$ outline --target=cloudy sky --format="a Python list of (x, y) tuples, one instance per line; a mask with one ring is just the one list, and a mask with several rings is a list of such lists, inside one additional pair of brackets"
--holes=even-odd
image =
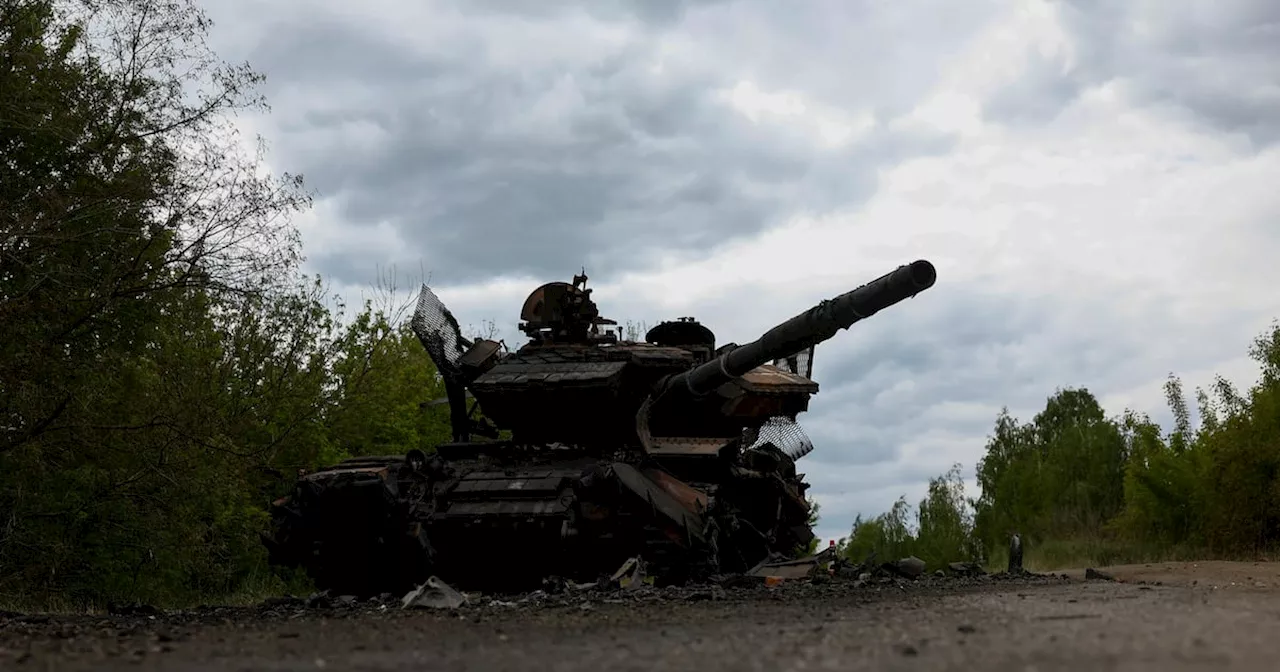
[(822, 537), (842, 536), (856, 513), (878, 514), (902, 494), (918, 501), (929, 478), (960, 462), (969, 478), (1001, 406), (1027, 419), (1058, 386), (1087, 386), (1115, 413), (1127, 406), (1165, 418), (1160, 384), (1171, 371), (1198, 386), (1219, 372), (1246, 386), (1255, 379), (1247, 345), (1280, 314), (1280, 220), (1280, 4), (1270, 0), (809, 0), (362, 0), (220, 0), (208, 3), (221, 56), (249, 61), (265, 74), (272, 114), (243, 122), (270, 142), (272, 168), (303, 173), (320, 198), (301, 221), (309, 267), (354, 296), (393, 264), (411, 285), (425, 274), (464, 324), (494, 320), (512, 344), (520, 301), (535, 285), (587, 270), (605, 314), (648, 324), (690, 314), (711, 325), (721, 342), (750, 340), (774, 323), (919, 257), (938, 266), (938, 285), (819, 346), (814, 373), (822, 388), (803, 420), (818, 449), (801, 461), (823, 509)]

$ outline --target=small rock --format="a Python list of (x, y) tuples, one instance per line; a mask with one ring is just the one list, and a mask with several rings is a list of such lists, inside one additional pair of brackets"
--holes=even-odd
[(261, 607), (268, 610), (280, 608), (297, 607), (307, 604), (303, 599), (295, 597), (291, 595), (286, 595), (267, 598), (261, 603)]
[(976, 628), (974, 626), (967, 624), (962, 624), (957, 627), (958, 632), (969, 634), (976, 632)]
[(926, 566), (924, 561), (914, 556), (909, 556), (894, 563), (893, 568), (896, 572), (907, 578), (916, 578), (924, 573)]
[(986, 573), (979, 564), (972, 562), (954, 562), (948, 564), (948, 569), (954, 573), (963, 576), (974, 576), (983, 575)]
[(713, 586), (706, 589), (696, 590), (686, 595), (685, 599), (689, 601), (708, 601), (721, 600), (725, 598), (726, 592), (718, 586)]
[(153, 606), (140, 603), (121, 605), (112, 603), (108, 603), (107, 608), (107, 612), (112, 615), (131, 616), (154, 616), (160, 614), (160, 610)]
[(1110, 574), (1096, 570), (1092, 568), (1087, 568), (1085, 571), (1085, 580), (1094, 580), (1115, 581), (1115, 578)]

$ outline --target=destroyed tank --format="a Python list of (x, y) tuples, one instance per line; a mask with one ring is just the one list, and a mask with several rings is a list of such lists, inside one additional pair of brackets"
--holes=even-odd
[(530, 340), (511, 353), (499, 340), (465, 340), (454, 317), (424, 284), (411, 325), (443, 378), (454, 440), (395, 456), (358, 457), (300, 476), (293, 494), (274, 503), (272, 533), (263, 536), (273, 563), (304, 567), (318, 587), (339, 594), (365, 595), (406, 591), (433, 575), (458, 589), (500, 592), (527, 590), (552, 577), (575, 582), (599, 581), (635, 558), (655, 583), (677, 583), (748, 571), (762, 563), (804, 553), (814, 538), (804, 478), (795, 463), (814, 448), (796, 420), (819, 388), (811, 378), (814, 347), (857, 322), (933, 286), (937, 273), (930, 262), (920, 259), (778, 324), (751, 343), (718, 345), (712, 330), (690, 317), (664, 322), (647, 331), (642, 343), (623, 340), (614, 321), (601, 317), (583, 275), (537, 287), (522, 305), (520, 329)]

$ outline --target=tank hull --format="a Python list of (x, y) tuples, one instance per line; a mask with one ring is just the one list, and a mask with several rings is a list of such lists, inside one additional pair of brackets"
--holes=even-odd
[[(462, 591), (519, 592), (539, 587), (549, 576), (575, 582), (596, 582), (611, 575), (630, 558), (641, 557), (655, 583), (680, 583), (723, 573), (743, 572), (772, 557), (793, 554), (810, 541), (802, 476), (793, 473), (794, 464), (779, 452), (763, 472), (727, 462), (702, 439), (699, 452), (642, 461), (582, 455), (560, 448), (537, 450), (505, 443), (442, 445), (432, 463), (415, 469), (407, 458), (396, 464), (343, 463), (304, 477), (294, 495), (273, 506), (273, 531), (267, 539), (278, 563), (303, 566), (320, 588), (358, 596), (406, 592), (433, 574)], [(556, 458), (544, 457), (559, 450), (570, 454)]]

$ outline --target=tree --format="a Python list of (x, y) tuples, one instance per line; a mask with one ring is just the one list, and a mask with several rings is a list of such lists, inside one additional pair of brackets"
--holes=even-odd
[[(816, 501), (810, 501), (810, 508), (807, 520), (808, 526), (812, 529), (816, 527), (820, 519), (820, 503)], [(819, 545), (821, 540), (815, 537), (809, 543), (805, 548), (800, 551), (802, 554), (807, 555), (813, 554), (819, 550)]]
[(158, 599), (181, 592), (225, 591), (243, 584), (254, 569), (262, 468), (281, 453), (307, 461), (319, 411), (314, 395), (323, 388), (327, 322), (309, 288), (296, 282), (297, 238), (287, 216), (309, 204), (299, 178), (266, 176), (256, 155), (241, 150), (229, 114), (261, 106), (251, 89), (261, 79), (245, 67), (221, 65), (202, 43), (210, 22), (190, 1), (110, 0), (99, 2), (0, 0), (0, 193), (0, 509), (9, 515), (0, 537), (0, 590), (55, 593), (89, 601), (115, 595)]
[(860, 563), (873, 555), (880, 562), (896, 560), (911, 554), (914, 550), (915, 539), (908, 527), (910, 508), (904, 497), (900, 497), (888, 512), (883, 513), (873, 519), (864, 521), (860, 515), (856, 517), (849, 537), (843, 544), (844, 555), (852, 562)]
[(210, 22), (191, 1), (131, 0), (56, 4), (48, 0), (5, 0), (0, 20), (0, 90), (6, 91), (0, 110), (0, 288), (0, 454), (73, 423), (74, 409), (95, 403), (94, 386), (84, 384), (116, 361), (114, 355), (145, 350), (150, 331), (170, 306), (196, 292), (208, 298), (263, 291), (288, 275), (297, 259), (296, 232), (280, 219), (309, 203), (298, 177), (264, 178), (259, 163), (241, 150), (228, 114), (262, 104), (251, 92), (259, 77), (245, 67), (221, 66), (202, 43)]
[(978, 555), (972, 532), (973, 522), (968, 503), (964, 495), (964, 487), (958, 463), (945, 474), (930, 480), (927, 494), (916, 509), (918, 522), (915, 549), (916, 554), (930, 569), (938, 569), (952, 562), (975, 559)]
[(436, 445), (453, 439), (447, 405), (432, 403), (445, 397), (444, 384), (428, 354), (403, 316), (404, 309), (388, 311), (376, 309), (368, 302), (345, 331), (334, 365), (337, 398), (326, 420), (328, 435), (336, 448), (349, 455), (369, 455), (393, 453), (418, 448), (430, 453)]
[(976, 506), (976, 532), (988, 550), (1000, 547), (1014, 531), (1035, 542), (1050, 536), (1094, 536), (1123, 508), (1125, 466), (1128, 460), (1127, 443), (1117, 421), (1108, 417), (1088, 389), (1057, 389), (1030, 423), (1020, 424), (1004, 410), (998, 415), (994, 434), (988, 441), (986, 454), (978, 464), (978, 482), (982, 492)]

